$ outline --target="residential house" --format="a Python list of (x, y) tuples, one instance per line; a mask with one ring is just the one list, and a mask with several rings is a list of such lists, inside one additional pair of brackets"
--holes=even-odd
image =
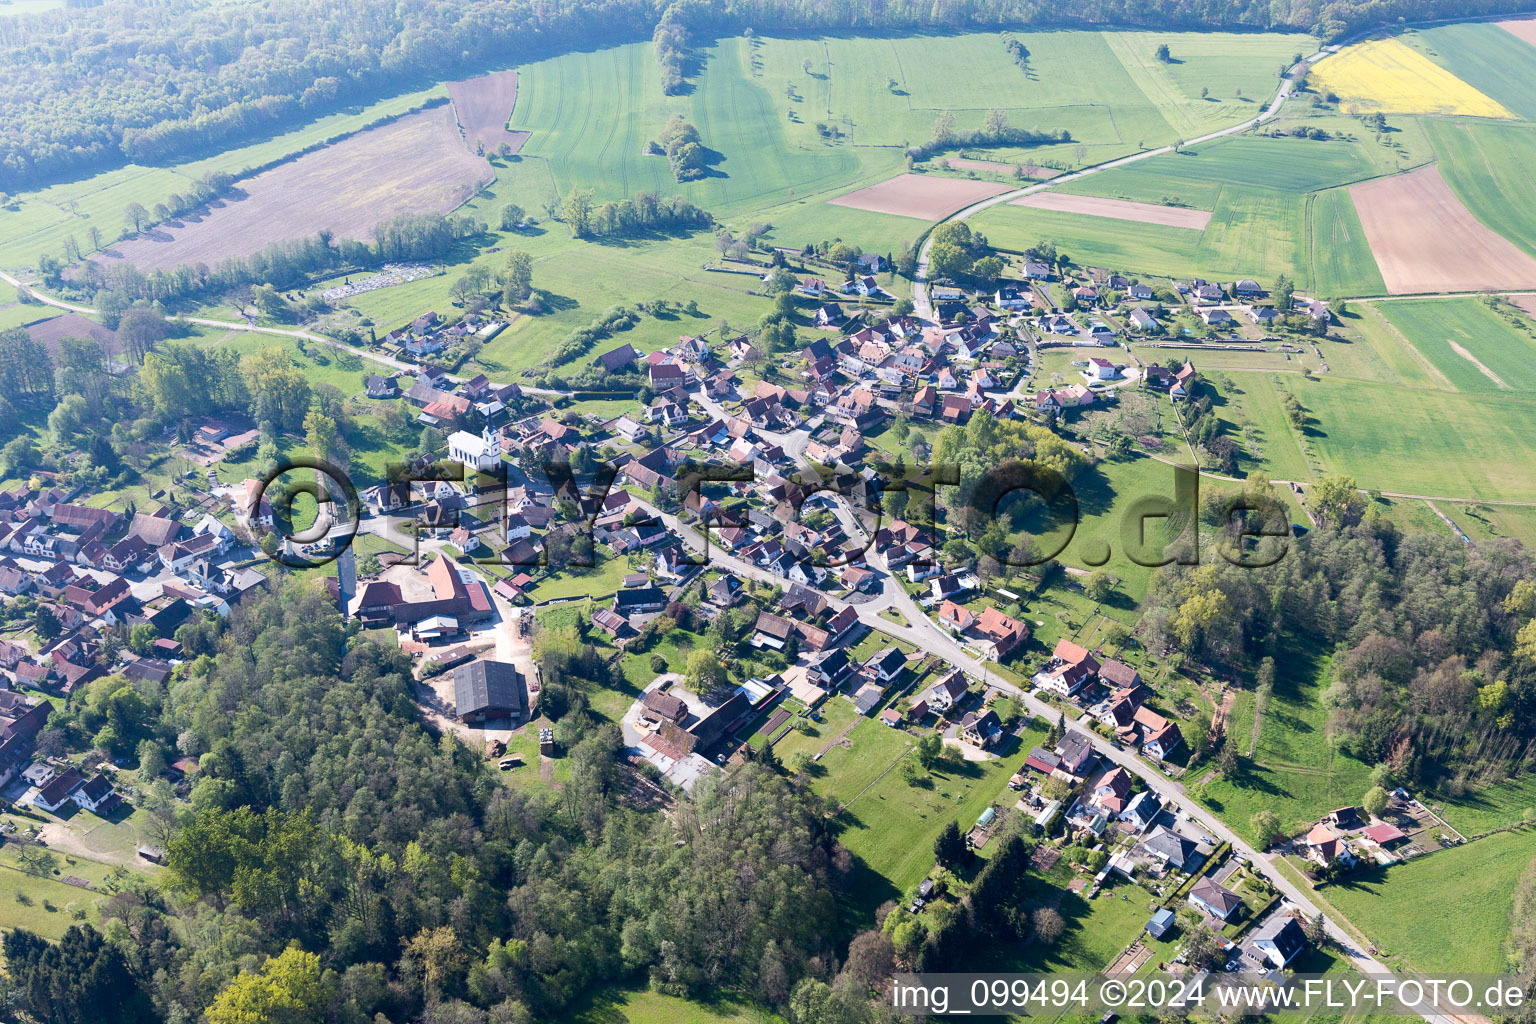
[(1088, 361), (1088, 366), (1082, 371), (1082, 375), (1090, 381), (1094, 382), (1114, 380), (1120, 376), (1120, 369), (1111, 361), (1097, 357), (1091, 357)]
[(1146, 333), (1160, 333), (1162, 329), (1162, 324), (1153, 314), (1142, 308), (1137, 308), (1131, 311), (1129, 318), (1135, 328)]
[(970, 611), (964, 607), (949, 600), (944, 600), (940, 606), (939, 617), (940, 623), (958, 633), (963, 633), (974, 625), (977, 617)]
[(1069, 698), (1076, 694), (1099, 670), (1099, 663), (1085, 648), (1064, 639), (1058, 641), (1051, 657), (1045, 668), (1035, 674), (1034, 679), (1037, 684), (1063, 697)]
[(998, 661), (1029, 640), (1030, 630), (1026, 624), (1005, 614), (995, 607), (987, 607), (976, 620), (971, 640), (989, 660)]
[(1164, 827), (1160, 826), (1148, 836), (1143, 845), (1147, 853), (1170, 869), (1176, 871), (1184, 872), (1192, 870), (1199, 862), (1199, 857), (1197, 844)]
[(1084, 778), (1096, 762), (1097, 758), (1090, 741), (1080, 733), (1068, 730), (1058, 745), (1055, 753), (1059, 760), (1059, 769), (1077, 778)]
[(1060, 757), (1053, 752), (1037, 746), (1032, 749), (1026, 758), (1025, 767), (1048, 776), (1057, 771), (1060, 765)]
[(968, 685), (962, 670), (952, 669), (926, 692), (925, 699), (930, 707), (940, 714), (944, 713), (967, 695)]
[(56, 812), (66, 803), (73, 791), (85, 783), (83, 775), (75, 767), (69, 766), (42, 786), (33, 799), (33, 804), (51, 813)]
[(1022, 311), (1031, 308), (1032, 304), (1031, 294), (1027, 289), (1011, 283), (1004, 283), (997, 290), (994, 296), (995, 304), (1000, 308), (1011, 311)]
[(1276, 969), (1283, 969), (1306, 949), (1305, 933), (1293, 917), (1276, 915), (1272, 917), (1255, 931), (1251, 940), (1255, 949), (1265, 956)]
[(1120, 821), (1130, 824), (1135, 831), (1143, 831), (1153, 823), (1161, 811), (1161, 801), (1154, 792), (1148, 789), (1134, 796), (1119, 817)]
[(1200, 879), (1189, 892), (1188, 901), (1190, 905), (1210, 916), (1227, 923), (1242, 905), (1242, 900), (1234, 893), (1210, 878), (1206, 877)]
[(1203, 307), (1198, 310), (1198, 315), (1205, 324), (1212, 326), (1230, 326), (1236, 322), (1229, 311), (1220, 307)]
[(888, 685), (900, 676), (906, 664), (906, 656), (899, 648), (889, 647), (872, 656), (863, 664), (862, 670), (867, 677), (884, 685)]
[(1100, 778), (1094, 789), (1091, 799), (1092, 804), (1112, 817), (1119, 815), (1128, 806), (1131, 790), (1131, 778), (1124, 768), (1117, 766)]
[(660, 611), (666, 606), (667, 600), (666, 592), (658, 587), (648, 587), (619, 590), (614, 597), (614, 611), (627, 617), (631, 615)]
[(118, 804), (119, 798), (109, 780), (103, 774), (97, 774), (70, 792), (69, 799), (78, 806), (97, 815), (108, 813)]
[(1001, 721), (993, 710), (988, 709), (983, 711), (970, 711), (962, 719), (960, 725), (960, 735), (964, 740), (987, 750), (1002, 738), (1003, 733)]
[(1312, 828), (1303, 841), (1308, 858), (1324, 868), (1336, 860), (1351, 868), (1356, 862), (1348, 840), (1327, 824), (1319, 823)]
[(680, 726), (685, 722), (689, 714), (689, 710), (685, 701), (656, 687), (645, 692), (642, 698), (643, 715), (661, 721), (667, 721)]
[(1196, 379), (1196, 371), (1191, 362), (1186, 361), (1183, 365), (1174, 375), (1174, 380), (1170, 388), (1170, 396), (1176, 399), (1189, 397)]

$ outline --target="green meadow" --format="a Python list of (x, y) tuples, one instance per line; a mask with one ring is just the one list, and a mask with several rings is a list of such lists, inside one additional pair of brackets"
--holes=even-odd
[[(1235, 830), (1252, 841), (1251, 816), (1262, 809), (1276, 813), (1286, 829), (1301, 826), (1334, 808), (1357, 801), (1369, 786), (1369, 766), (1333, 749), (1325, 735), (1327, 712), (1322, 700), (1328, 665), (1313, 652), (1294, 646), (1276, 659), (1278, 669), (1274, 696), (1260, 720), (1258, 744), (1232, 777), (1209, 772), (1206, 780), (1191, 791)], [(1244, 748), (1249, 736), (1242, 736)]]
[[(1324, 889), (1322, 895), (1382, 950), (1391, 966), (1425, 971), (1496, 972), (1506, 968), (1503, 946), (1510, 929), (1511, 899), (1516, 883), (1536, 856), (1536, 833), (1527, 830), (1503, 833), (1386, 868), (1365, 868)], [(1452, 908), (1455, 916), (1455, 927), (1433, 926)]]
[[(1536, 211), (1530, 202), (1530, 168), (1536, 165), (1536, 126), (1489, 121), (1456, 119), (1423, 119), (1439, 160), (1439, 169), (1446, 182), (1477, 219), (1529, 253), (1536, 254)], [(1517, 44), (1536, 52), (1536, 48), (1521, 42)]]
[(1493, 394), (1536, 391), (1536, 325), (1523, 313), (1511, 309), (1509, 318), (1499, 315), (1480, 300), (1471, 298), (1390, 300), (1376, 304), (1376, 310), (1460, 391)]
[[(1404, 387), (1324, 377), (1297, 389), (1297, 396), (1312, 416), (1305, 433), (1317, 451), (1325, 470), (1353, 475), (1360, 486), (1401, 493), (1499, 500), (1536, 500), (1536, 485), (1528, 470), (1536, 428), (1536, 402), (1530, 395), (1505, 393), (1498, 396)], [(1496, 402), (1496, 414), (1490, 410), (1490, 401)]]

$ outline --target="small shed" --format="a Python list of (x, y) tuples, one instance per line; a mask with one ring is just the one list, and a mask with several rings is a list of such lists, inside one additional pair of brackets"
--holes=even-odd
[(1174, 913), (1166, 907), (1157, 911), (1145, 925), (1145, 931), (1154, 938), (1161, 940), (1174, 927), (1176, 919)]

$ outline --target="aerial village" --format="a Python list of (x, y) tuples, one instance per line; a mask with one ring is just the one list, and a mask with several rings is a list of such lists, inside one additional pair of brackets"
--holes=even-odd
[[(340, 495), (328, 492), (318, 534), (273, 530), (289, 514), (263, 479), (222, 480), (214, 468), (250, 448), (252, 424), (209, 419), (183, 442), (189, 482), (125, 513), (92, 506), (92, 493), (38, 484), (0, 494), (0, 587), (11, 639), (1, 639), (0, 782), (11, 800), (41, 817), (24, 838), (44, 844), (58, 814), (129, 819), (135, 794), (103, 754), (37, 748), (54, 702), (76, 701), (101, 679), (164, 685), (196, 653), (197, 623), (230, 610), (291, 565), (319, 565), (336, 607), (361, 630), (415, 658), (422, 712), (514, 773), (559, 761), (557, 731), (542, 712), (535, 636), (551, 622), (573, 624), (612, 658), (640, 666), (634, 692), (615, 708), (638, 787), (685, 790), (735, 760), (796, 747), (799, 766), (814, 765), (863, 719), (929, 742), (945, 757), (1016, 764), (1005, 799), (987, 805), (964, 841), (982, 848), (1002, 814), (1022, 815), (1043, 838), (1040, 856), (1076, 858), (1088, 898), (1118, 878), (1150, 879), (1167, 898), (1128, 957), (1159, 956), (1180, 905), (1200, 911), (1234, 964), (1281, 969), (1304, 948), (1303, 927), (1258, 876), (1112, 756), (1134, 750), (1175, 780), (1188, 757), (1188, 739), (1136, 667), (1105, 654), (1101, 643), (1037, 636), (1045, 622), (1003, 610), (1021, 603), (1011, 578), (988, 578), (952, 555), (933, 531), (879, 513), (875, 468), (891, 455), (869, 443), (897, 423), (965, 426), (974, 416), (1050, 423), (1115, 401), (1124, 387), (1187, 400), (1200, 380), (1186, 347), (1173, 344), (1166, 365), (1140, 364), (1121, 343), (1128, 332), (1154, 337), (1178, 315), (1224, 330), (1260, 330), (1277, 315), (1256, 283), (1166, 282), (1155, 287), (1103, 273), (1070, 283), (1071, 309), (1050, 305), (1054, 266), (1035, 261), (991, 295), (935, 287), (928, 316), (843, 306), (878, 297), (879, 256), (870, 265), (839, 288), (805, 277), (795, 291), (815, 303), (816, 337), (783, 361), (791, 383), (769, 383), (760, 371), (769, 357), (746, 334), (710, 341), (689, 335), (656, 352), (616, 343), (590, 357), (588, 379), (639, 398), (619, 415), (576, 414), (567, 394), (451, 373), (433, 360), (468, 339), (493, 337), (506, 325), (469, 314), (446, 318), (431, 311), (370, 344), (376, 370), (358, 380), (360, 400), (406, 403), (443, 446), (412, 458), (398, 477), (359, 486), (355, 520)], [(1418, 833), (1406, 793), (1391, 821), (1340, 817), (1295, 840), (1298, 857), (1330, 871), (1355, 857), (1392, 857)], [(683, 623), (696, 634), (745, 642), (753, 674), (654, 654)], [(1072, 349), (1078, 381), (1031, 386), (1035, 361), (1049, 348)], [(183, 791), (199, 765), (187, 755), (160, 770)], [(928, 877), (908, 901), (912, 914), (942, 895)], [(1326, 306), (1300, 298), (1290, 316), (1327, 320)], [(820, 748), (802, 741), (818, 722), (841, 732)], [(152, 863), (162, 852), (145, 840), (135, 854)]]

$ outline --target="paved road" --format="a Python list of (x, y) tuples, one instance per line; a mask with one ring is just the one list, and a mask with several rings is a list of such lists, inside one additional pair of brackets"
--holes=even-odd
[[(1053, 721), (1060, 711), (990, 670), (986, 662), (973, 656), (966, 647), (928, 617), (887, 569), (881, 592), (870, 602), (851, 604), (863, 624), (935, 655), (994, 688), (1017, 697), (1031, 713)], [(1231, 845), (1232, 849), (1246, 858), (1296, 909), (1310, 918), (1318, 915), (1319, 909), (1301, 888), (1280, 872), (1269, 857), (1259, 852), (1185, 793), (1181, 784), (1171, 779), (1132, 751), (1122, 750), (1089, 729), (1079, 729), (1103, 759), (1139, 776), (1163, 801), (1164, 805), (1185, 815), (1208, 834)], [(1390, 974), (1389, 969), (1359, 946), (1351, 935), (1334, 920), (1324, 916), (1325, 928), (1338, 949), (1362, 974)], [(709, 546), (711, 564), (746, 577), (781, 586), (786, 581), (749, 562), (724, 551), (717, 543)], [(637, 503), (655, 515), (697, 555), (704, 550), (704, 542), (697, 530), (637, 499)], [(879, 615), (890, 608), (902, 613), (909, 625), (902, 626)], [(884, 565), (879, 553), (867, 554), (873, 563)], [(1428, 1014), (1425, 1019), (1440, 1024), (1449, 1023)], [(829, 598), (834, 607), (847, 603)]]
[[(1051, 178), (1047, 181), (1025, 187), (982, 200), (951, 215), (941, 222), (964, 220), (984, 210), (1081, 178), (1175, 151), (1173, 144), (1140, 152)], [(1263, 111), (1253, 118), (1184, 142), (1185, 146), (1197, 145), (1251, 129), (1274, 117), (1293, 90), (1301, 68), (1336, 47), (1326, 47), (1291, 68), (1282, 80), (1273, 98)], [(912, 300), (916, 314), (930, 320), (933, 314), (927, 288), (929, 257), (933, 239), (930, 231), (920, 250), (914, 277)]]
[[(324, 345), (379, 364), (394, 370), (414, 373), (418, 367), (384, 354), (356, 348), (330, 337), (302, 330), (260, 326), (244, 321), (235, 322), (196, 317), (181, 316), (167, 318), (187, 324), (298, 339)], [(0, 279), (14, 287), (25, 287), (40, 303), (64, 310), (94, 317), (97, 313), (93, 308), (72, 303), (39, 292), (34, 285), (19, 280), (5, 271), (0, 271)], [(569, 396), (571, 392), (527, 386), (521, 388), (527, 393), (545, 396), (562, 397)], [(461, 383), (465, 378), (449, 374), (448, 380)]]

